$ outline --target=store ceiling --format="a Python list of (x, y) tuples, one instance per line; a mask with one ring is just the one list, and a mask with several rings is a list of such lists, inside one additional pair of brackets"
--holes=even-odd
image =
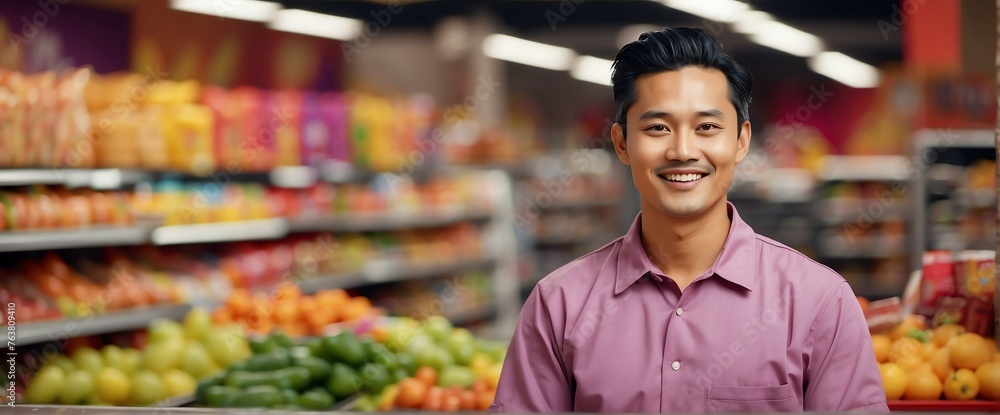
[[(619, 47), (618, 38), (621, 28), (630, 25), (677, 26), (706, 26), (714, 23), (649, 0), (526, 0), (515, 1), (458, 0), (400, 1), (403, 11), (393, 16), (388, 29), (432, 28), (441, 19), (448, 16), (467, 16), (480, 9), (489, 10), (507, 30), (507, 34), (574, 49), (581, 53), (612, 59)], [(748, 2), (753, 8), (769, 13), (782, 22), (820, 37), (828, 49), (844, 53), (861, 61), (877, 66), (902, 60), (902, 31), (889, 32), (885, 37), (879, 27), (879, 20), (890, 22), (899, 0), (853, 0), (831, 1), (769, 0)], [(762, 77), (784, 78), (790, 74), (809, 72), (804, 59), (749, 42), (744, 36), (723, 29), (717, 33), (720, 40), (732, 49), (737, 58), (752, 68)], [(296, 8), (370, 21), (373, 12), (385, 7), (386, 0), (325, 1), (315, 0), (275, 0), (287, 8)]]

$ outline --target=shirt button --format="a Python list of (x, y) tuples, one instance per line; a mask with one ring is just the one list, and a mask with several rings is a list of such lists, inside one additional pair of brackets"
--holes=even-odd
[(677, 316), (681, 316), (683, 313), (683, 309), (679, 307), (676, 310), (676, 314)]
[(679, 361), (675, 361), (671, 364), (671, 368), (675, 371), (677, 371), (679, 370), (681, 365)]

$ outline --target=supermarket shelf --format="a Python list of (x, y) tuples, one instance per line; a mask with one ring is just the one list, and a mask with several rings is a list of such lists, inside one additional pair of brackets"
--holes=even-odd
[[(836, 199), (826, 199), (817, 203), (816, 214), (825, 224), (835, 224), (867, 221), (876, 222), (883, 222), (887, 220), (906, 219), (907, 211), (905, 201), (899, 200), (883, 201), (875, 199), (843, 198)], [(888, 208), (884, 204), (889, 204)]]
[(883, 237), (859, 237), (852, 240), (845, 236), (828, 236), (820, 240), (819, 247), (819, 253), (824, 258), (833, 259), (885, 258), (901, 256), (905, 254), (903, 244), (901, 240), (893, 241)]
[(446, 314), (445, 317), (455, 326), (461, 326), (473, 324), (489, 320), (497, 314), (497, 308), (496, 304), (488, 304), (477, 309), (467, 310), (459, 312), (454, 312)]
[(971, 208), (985, 208), (997, 206), (998, 199), (996, 189), (979, 189), (959, 188), (953, 193), (954, 199), (959, 205)]
[(909, 179), (907, 172), (907, 159), (902, 156), (826, 156), (819, 173), (819, 179), (826, 181), (905, 181)]
[(101, 190), (112, 189), (146, 180), (152, 177), (149, 173), (137, 170), (111, 169), (67, 169), (51, 168), (49, 169), (0, 169), (0, 186), (20, 186), (37, 184), (46, 185), (65, 185), (69, 187), (88, 187)]
[(338, 216), (307, 218), (294, 218), (288, 220), (289, 232), (307, 232), (322, 231), (346, 233), (351, 232), (376, 232), (406, 229), (435, 228), (466, 221), (484, 221), (489, 219), (489, 213), (469, 213), (457, 211), (442, 212), (406, 215), (398, 215), (381, 213), (367, 214), (349, 214)]
[(545, 205), (539, 205), (537, 206), (543, 210), (558, 210), (581, 209), (585, 209), (609, 207), (617, 206), (621, 203), (619, 199), (576, 199), (578, 200), (568, 199), (564, 200), (556, 199), (552, 203)]
[(996, 138), (994, 130), (943, 130), (934, 129), (930, 130), (923, 130), (916, 133), (915, 140), (919, 148), (995, 148), (996, 144)]
[(167, 399), (159, 402), (151, 406), (161, 408), (172, 408), (185, 406), (195, 402), (196, 398), (194, 394), (186, 394)]
[(152, 243), (156, 245), (168, 245), (224, 242), (254, 240), (265, 240), (276, 239), (286, 236), (289, 230), (289, 226), (286, 220), (281, 218), (270, 219), (185, 225), (174, 225), (155, 228), (150, 237)]
[(115, 246), (143, 245), (148, 241), (152, 227), (146, 226), (116, 227), (112, 226), (97, 226), (85, 228), (64, 230), (27, 231), (0, 232), (0, 252), (37, 251), (60, 249)]
[(143, 307), (100, 314), (85, 318), (67, 319), (21, 323), (17, 327), (17, 345), (24, 345), (75, 337), (89, 336), (143, 328), (147, 327), (151, 320), (161, 318), (178, 320), (184, 317), (192, 308), (189, 304)]
[(357, 272), (303, 279), (299, 284), (302, 292), (309, 294), (325, 289), (347, 289), (376, 284), (409, 280), (431, 278), (477, 270), (491, 268), (497, 263), (494, 259), (485, 259), (481, 260), (473, 260), (459, 261), (443, 264), (416, 266), (383, 262), (369, 262), (364, 270)]

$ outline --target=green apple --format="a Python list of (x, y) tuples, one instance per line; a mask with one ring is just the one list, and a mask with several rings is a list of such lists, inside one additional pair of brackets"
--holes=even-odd
[(82, 370), (77, 370), (69, 373), (66, 377), (62, 388), (59, 392), (58, 400), (61, 405), (76, 405), (86, 403), (90, 397), (94, 394), (94, 383), (93, 376), (86, 371)]
[(183, 324), (184, 332), (188, 339), (201, 340), (207, 332), (209, 332), (212, 328), (212, 323), (210, 314), (205, 309), (199, 308), (195, 308), (184, 317)]
[(158, 374), (148, 370), (139, 370), (132, 375), (131, 380), (132, 387), (129, 402), (133, 405), (143, 406), (158, 402), (167, 398), (166, 386), (161, 378)]
[(124, 354), (121, 348), (112, 344), (104, 346), (101, 350), (104, 364), (107, 367), (113, 367), (124, 371), (122, 367), (124, 362)]
[(83, 347), (76, 350), (71, 357), (77, 369), (88, 371), (92, 376), (96, 376), (104, 366), (104, 360), (101, 353), (90, 347)]
[(179, 367), (181, 370), (199, 379), (208, 375), (212, 369), (214, 362), (211, 356), (204, 346), (197, 344), (188, 344), (183, 351)]
[(149, 343), (160, 343), (165, 341), (183, 339), (185, 331), (183, 326), (176, 321), (164, 319), (159, 319), (153, 321), (149, 330)]
[(424, 322), (424, 331), (433, 338), (434, 341), (438, 343), (444, 343), (450, 335), (453, 329), (451, 322), (442, 316), (430, 316)]
[(66, 376), (61, 368), (54, 365), (50, 365), (38, 372), (32, 380), (25, 391), (24, 398), (25, 402), (29, 404), (50, 404), (55, 402), (64, 386)]
[(58, 366), (63, 369), (64, 373), (70, 373), (76, 370), (78, 370), (72, 360), (68, 356), (60, 354), (55, 357), (49, 364), (53, 365)]
[(438, 379), (438, 386), (443, 387), (459, 386), (465, 389), (470, 388), (477, 378), (474, 373), (469, 367), (457, 366), (445, 366), (440, 372)]

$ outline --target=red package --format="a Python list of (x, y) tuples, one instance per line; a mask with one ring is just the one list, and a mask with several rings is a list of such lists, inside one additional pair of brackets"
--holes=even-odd
[(238, 153), (241, 163), (247, 171), (267, 171), (274, 167), (274, 152), (275, 132), (268, 128), (270, 117), (269, 111), (265, 111), (262, 94), (258, 89), (250, 87), (240, 87), (232, 90), (230, 97), (236, 110), (242, 135)]
[(985, 338), (993, 338), (994, 320), (994, 309), (992, 300), (987, 300), (981, 297), (971, 297), (967, 299), (967, 306), (965, 314), (964, 329), (968, 332), (979, 334)]
[(214, 148), (216, 159), (216, 164), (222, 169), (228, 172), (235, 173), (242, 171), (245, 167), (241, 162), (238, 151), (244, 135), (242, 131), (242, 124), (233, 98), (226, 89), (214, 86), (206, 86), (203, 90), (202, 102), (212, 110), (215, 119), (214, 142)]
[(926, 251), (923, 255), (923, 269), (920, 288), (920, 300), (916, 310), (917, 314), (929, 317), (933, 317), (940, 297), (951, 295), (955, 293), (955, 268), (952, 253), (948, 251)]
[(877, 333), (892, 329), (902, 322), (903, 318), (902, 307), (901, 301), (899, 297), (892, 297), (890, 298), (871, 302), (865, 315), (871, 333)]
[(978, 251), (962, 251), (956, 255), (954, 269), (956, 292), (969, 297), (981, 297), (985, 299), (992, 299), (995, 291), (995, 251), (980, 250)]

